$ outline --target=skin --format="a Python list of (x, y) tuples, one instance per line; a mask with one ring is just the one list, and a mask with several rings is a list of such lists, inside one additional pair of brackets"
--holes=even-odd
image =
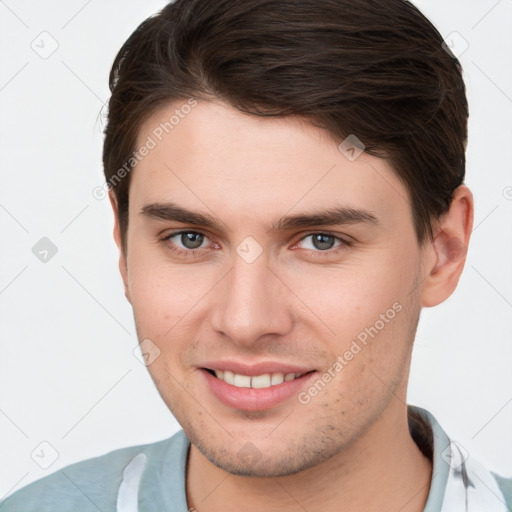
[[(328, 133), (297, 118), (262, 118), (246, 115), (220, 102), (199, 102), (132, 171), (126, 253), (122, 252), (115, 194), (109, 193), (116, 219), (113, 235), (120, 250), (120, 269), (127, 299), (132, 304), (139, 341), (149, 339), (161, 352), (148, 368), (161, 396), (192, 442), (187, 465), (187, 504), (201, 512), (247, 510), (355, 510), (422, 511), (428, 496), (432, 469), (430, 461), (422, 455), (407, 430), (406, 393), (412, 347), (421, 308), (439, 304), (451, 295), (462, 272), (473, 219), (473, 198), (467, 186), (458, 187), (450, 210), (434, 224), (435, 237), (419, 247), (414, 229), (407, 191), (387, 162), (364, 153), (352, 162), (338, 150), (338, 143)], [(265, 411), (247, 412), (223, 404), (210, 392), (200, 369), (206, 360), (225, 359), (250, 362), (275, 361), (303, 365), (323, 375), (351, 345), (352, 341), (398, 302), (402, 309), (305, 405), (295, 396)], [(379, 221), (294, 228), (282, 232), (269, 229), (283, 216), (327, 209), (338, 205), (370, 211)], [(213, 229), (181, 222), (150, 218), (140, 212), (146, 204), (168, 202), (217, 218), (220, 227)], [(139, 148), (159, 123), (167, 121), (179, 104), (158, 110), (140, 129)], [(237, 247), (250, 235), (259, 245), (262, 254), (250, 264), (237, 253)], [(179, 235), (162, 243), (162, 237), (183, 230), (205, 235), (194, 255)], [(351, 242), (347, 246), (335, 238), (328, 238), (329, 247), (315, 245), (313, 235), (323, 232)]]

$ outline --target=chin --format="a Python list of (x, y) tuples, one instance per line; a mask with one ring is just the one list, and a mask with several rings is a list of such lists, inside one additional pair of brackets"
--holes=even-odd
[(253, 443), (249, 442), (237, 449), (234, 442), (229, 446), (215, 446), (210, 442), (202, 442), (192, 435), (188, 438), (205, 458), (217, 467), (230, 474), (240, 476), (262, 478), (271, 478), (288, 476), (301, 472), (322, 462), (335, 453), (321, 453), (313, 447), (294, 445), (284, 446), (280, 449), (270, 443), (266, 447), (267, 453), (258, 449)]

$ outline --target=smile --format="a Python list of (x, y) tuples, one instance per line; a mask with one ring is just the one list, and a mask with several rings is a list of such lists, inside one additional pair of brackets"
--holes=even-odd
[(232, 372), (233, 371), (213, 370), (207, 370), (212, 374), (213, 374), (219, 379), (230, 385), (240, 388), (250, 388), (263, 389), (282, 384), (284, 382), (288, 382), (301, 377), (304, 373), (269, 373), (253, 376), (244, 375)]
[(231, 369), (214, 369), (203, 367), (199, 369), (207, 389), (212, 393), (213, 397), (232, 410), (257, 411), (269, 410), (285, 403), (294, 404), (297, 396), (308, 384), (318, 372), (314, 370), (309, 371), (305, 368), (285, 368), (281, 365), (281, 371), (277, 371), (276, 365), (266, 364), (261, 368), (230, 364)]

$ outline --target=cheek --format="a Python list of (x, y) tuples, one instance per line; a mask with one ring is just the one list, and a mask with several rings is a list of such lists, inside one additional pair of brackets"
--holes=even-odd
[(153, 247), (145, 247), (141, 245), (134, 246), (128, 260), (128, 283), (131, 301), (136, 318), (141, 326), (148, 328), (155, 334), (161, 336), (174, 325), (185, 317), (201, 299), (211, 285), (209, 277), (211, 273), (198, 270), (192, 265), (184, 265), (171, 264), (163, 258), (160, 250)]
[(331, 338), (335, 336), (344, 339), (355, 337), (362, 330), (373, 325), (397, 301), (402, 304), (406, 300), (415, 280), (414, 265), (396, 265), (396, 253), (383, 252), (378, 255), (368, 254), (337, 266), (318, 268), (311, 266), (305, 266), (301, 269), (286, 272), (282, 279), (302, 301), (305, 313), (307, 308), (317, 317), (319, 324), (323, 324)]
[[(400, 253), (398, 249), (392, 253), (387, 253), (369, 261), (359, 261), (351, 267), (331, 269), (327, 272), (311, 274), (303, 273), (295, 288), (296, 292), (311, 308), (317, 316), (318, 333), (325, 332), (323, 344), (329, 355), (324, 371), (335, 375), (329, 388), (342, 402), (371, 401), (388, 393), (386, 389), (396, 387), (404, 373), (411, 348), (411, 333), (416, 323), (418, 314), (416, 294), (410, 292), (415, 288), (417, 265), (411, 257), (407, 264), (397, 265), (396, 259)], [(339, 364), (334, 367), (337, 360)]]
[(319, 379), (306, 392), (309, 405), (324, 415), (326, 420), (334, 421), (343, 417), (344, 426), (349, 431), (357, 431), (374, 416), (378, 416), (394, 396), (402, 396), (401, 385), (407, 372), (411, 346), (408, 335), (412, 312), (395, 303), (395, 308), (388, 309), (388, 314), (384, 313), (387, 322), (379, 318), (361, 328), (356, 336), (339, 337), (328, 347), (332, 359), (319, 372)]

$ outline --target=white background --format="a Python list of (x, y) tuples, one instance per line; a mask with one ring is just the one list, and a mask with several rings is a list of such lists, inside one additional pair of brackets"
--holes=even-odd
[[(95, 200), (91, 190), (104, 183), (101, 160), (103, 119), (99, 112), (109, 96), (108, 75), (116, 51), (141, 21), (165, 5), (163, 1), (48, 1), (8, 0), (0, 3), (1, 64), (0, 69), (0, 155), (1, 182), (0, 197), (1, 260), (0, 271), (0, 454), (0, 498), (26, 484), (71, 463), (129, 445), (152, 442), (172, 435), (179, 427), (157, 393), (145, 368), (132, 353), (137, 344), (131, 308), (125, 299), (117, 265), (118, 254), (111, 235), (113, 220), (108, 200)], [(489, 468), (512, 477), (512, 179), (510, 153), (512, 141), (512, 0), (417, 0), (417, 4), (446, 37), (454, 31), (460, 34), (450, 38), (458, 51), (469, 45), (460, 58), (464, 67), (471, 113), (466, 184), (473, 190), (476, 202), (475, 227), (464, 274), (455, 293), (446, 303), (423, 312), (413, 357), (409, 402), (429, 409), (449, 434)], [(40, 238), (47, 237), (59, 248), (57, 254), (44, 264), (31, 251)], [(45, 60), (30, 47), (43, 44), (47, 52), (56, 41), (59, 48)], [(55, 450), (59, 457), (44, 470), (34, 461), (48, 465)]]

